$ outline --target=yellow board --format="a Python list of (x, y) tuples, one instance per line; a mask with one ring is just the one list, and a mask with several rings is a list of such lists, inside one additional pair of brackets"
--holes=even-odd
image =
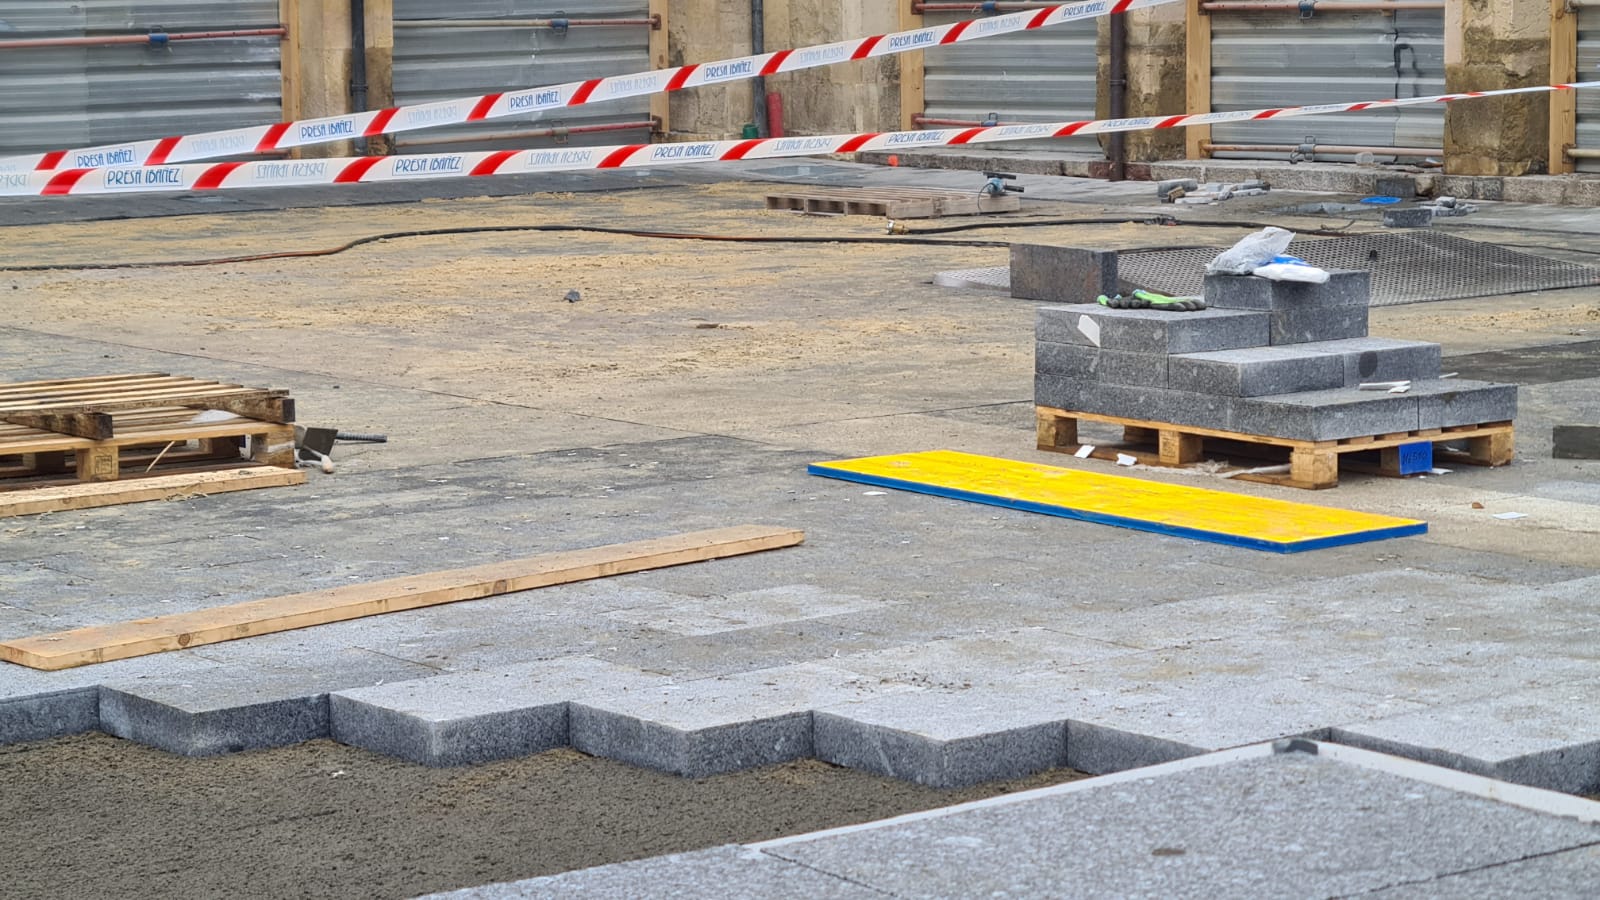
[(1111, 525), (1250, 548), (1288, 553), (1426, 533), (1425, 522), (1313, 505), (942, 450), (812, 464), (807, 471), (815, 475)]

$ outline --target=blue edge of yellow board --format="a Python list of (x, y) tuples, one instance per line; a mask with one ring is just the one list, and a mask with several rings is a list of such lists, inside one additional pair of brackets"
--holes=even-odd
[(1166, 525), (1138, 519), (1002, 497), (835, 469), (823, 464), (809, 464), (807, 474), (958, 500), (1152, 533), (1198, 540), (1249, 549), (1288, 554), (1425, 534), (1429, 528), (1425, 522), (1293, 542), (1274, 542), (1221, 532)]

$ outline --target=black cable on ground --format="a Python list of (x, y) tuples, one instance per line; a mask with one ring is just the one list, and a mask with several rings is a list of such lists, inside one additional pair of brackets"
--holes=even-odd
[[(1284, 227), (1260, 222), (1235, 222), (1212, 220), (1185, 220), (1167, 215), (1139, 218), (1045, 219), (984, 222), (908, 230), (902, 233), (910, 235), (938, 235), (984, 229), (1102, 224), (1113, 225), (1132, 224), (1186, 227), (1247, 229), (1262, 229), (1268, 227)], [(1296, 230), (1296, 234), (1331, 237), (1348, 236), (1350, 228), (1357, 223), (1352, 219), (1340, 228), (1321, 228), (1309, 230)]]

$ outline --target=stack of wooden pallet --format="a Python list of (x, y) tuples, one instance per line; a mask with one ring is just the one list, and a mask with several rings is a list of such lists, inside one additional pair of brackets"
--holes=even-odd
[(148, 373), (0, 384), (0, 517), (300, 483), (306, 479), (295, 467), (293, 402), (283, 390), (258, 389), (159, 373)]

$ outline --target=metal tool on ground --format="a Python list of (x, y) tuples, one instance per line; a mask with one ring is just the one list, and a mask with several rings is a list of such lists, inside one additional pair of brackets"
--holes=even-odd
[(1020, 194), (1026, 192), (1024, 187), (1008, 183), (1018, 178), (1015, 174), (985, 171), (984, 175), (987, 180), (980, 192), (987, 196), (997, 197), (1004, 196), (1007, 192)]

